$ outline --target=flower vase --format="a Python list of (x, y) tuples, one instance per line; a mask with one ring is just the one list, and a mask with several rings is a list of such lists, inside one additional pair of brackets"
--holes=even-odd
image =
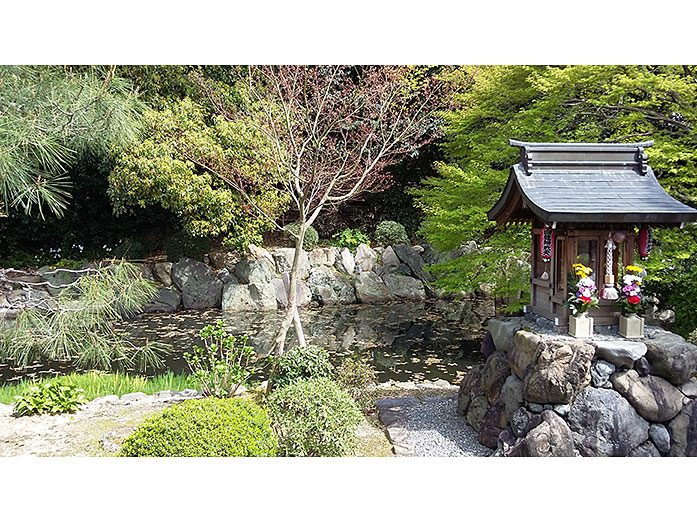
[(593, 336), (594, 328), (594, 319), (588, 316), (587, 312), (583, 312), (569, 317), (569, 334), (574, 337), (579, 338), (589, 338)]
[(624, 314), (620, 316), (619, 327), (619, 331), (620, 335), (626, 338), (644, 338), (644, 318), (640, 317), (635, 313), (630, 313), (628, 314)]

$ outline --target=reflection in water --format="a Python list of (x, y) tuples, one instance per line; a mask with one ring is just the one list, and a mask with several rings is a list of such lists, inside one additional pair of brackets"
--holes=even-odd
[[(493, 313), (491, 302), (478, 301), (446, 302), (442, 300), (412, 303), (394, 303), (386, 305), (348, 305), (305, 309), (300, 313), (308, 342), (325, 347), (336, 362), (349, 355), (365, 359), (375, 367), (382, 382), (392, 379), (397, 381), (445, 379), (456, 384), (467, 369), (483, 360), (478, 350), (484, 333), (483, 324)], [(219, 310), (196, 311), (188, 310), (172, 314), (143, 314), (122, 325), (131, 331), (135, 342), (159, 341), (171, 344), (175, 350), (167, 361), (167, 367), (177, 372), (188, 370), (181, 353), (200, 342), (198, 333), (201, 328), (222, 318), (231, 334), (247, 334), (249, 344), (262, 354), (271, 352), (273, 336), (282, 316), (282, 311), (235, 313), (224, 313)], [(292, 347), (297, 339), (291, 328), (287, 347)], [(9, 377), (0, 367), (0, 379)]]

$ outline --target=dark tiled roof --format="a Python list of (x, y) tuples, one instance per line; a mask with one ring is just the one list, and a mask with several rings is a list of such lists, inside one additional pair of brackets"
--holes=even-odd
[(660, 185), (647, 161), (644, 149), (654, 142), (645, 142), (637, 144), (571, 144), (567, 143), (541, 144), (511, 141), (511, 145), (521, 147), (521, 162), (512, 166), (508, 181), (501, 198), (487, 214), (490, 220), (501, 220), (507, 208), (514, 204), (518, 191), (520, 197), (519, 203), (545, 222), (609, 222), (620, 223), (673, 224), (697, 220), (697, 210), (679, 202), (666, 193)]

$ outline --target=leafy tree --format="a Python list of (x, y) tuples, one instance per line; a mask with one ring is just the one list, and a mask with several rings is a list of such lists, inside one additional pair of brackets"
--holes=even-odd
[(66, 169), (85, 153), (105, 150), (110, 146), (124, 144), (133, 139), (138, 128), (138, 114), (142, 107), (129, 82), (115, 75), (114, 68), (88, 68), (9, 66), (1, 66), (0, 71), (0, 213), (6, 215), (10, 207), (20, 208), (25, 214), (36, 210), (43, 218), (45, 209), (60, 216), (64, 211), (69, 197), (70, 182), (65, 176)]
[[(506, 145), (509, 138), (538, 142), (566, 141), (585, 142), (623, 142), (654, 139), (656, 144), (648, 151), (651, 164), (663, 187), (676, 198), (693, 205), (697, 198), (697, 180), (693, 175), (697, 162), (697, 105), (695, 72), (689, 66), (576, 66), (467, 66), (459, 69), (449, 78), (458, 90), (456, 110), (446, 114), (446, 152), (451, 162), (436, 164), (439, 176), (430, 178), (414, 193), (427, 217), (421, 231), (440, 249), (454, 249), (474, 239), (481, 247), (477, 253), (439, 265), (434, 268), (441, 284), (448, 290), (471, 290), (486, 281), (495, 282), (495, 292), (503, 296), (527, 289), (527, 276), (517, 259), (525, 257), (529, 249), (529, 233), (525, 226), (498, 228), (486, 220), (486, 212), (500, 196), (512, 164), (516, 162), (517, 149)], [(670, 244), (671, 233), (659, 232), (656, 241)], [(691, 242), (687, 252), (695, 252), (695, 244)]]
[[(212, 236), (227, 235), (231, 245), (242, 247), (251, 242), (259, 243), (261, 232), (271, 227), (268, 221), (254, 213), (249, 204), (250, 200), (269, 217), (277, 218), (287, 204), (288, 198), (276, 189), (268, 173), (268, 164), (263, 157), (264, 139), (252, 126), (242, 119), (232, 121), (212, 114), (206, 106), (189, 97), (169, 104), (166, 109), (145, 111), (144, 116), (146, 131), (144, 139), (126, 150), (118, 159), (115, 167), (109, 178), (111, 194), (116, 212), (122, 214), (135, 207), (144, 207), (156, 204), (176, 215), (184, 228), (191, 236)], [(227, 184), (223, 176), (237, 178), (247, 191), (246, 199)], [(227, 92), (232, 92), (230, 85), (223, 85)], [(221, 177), (211, 174), (212, 169)]]
[[(441, 107), (444, 88), (428, 68), (391, 67), (301, 66), (249, 67), (241, 94), (246, 97), (246, 103), (237, 103), (219, 84), (202, 78), (198, 81), (225, 122), (245, 122), (263, 137), (264, 148), (255, 151), (262, 164), (270, 166), (271, 180), (288, 199), (297, 215), (296, 251), (290, 275), (288, 306), (275, 340), (275, 356), (283, 354), (286, 334), (294, 320), (300, 346), (305, 345), (296, 305), (296, 287), (301, 249), (306, 231), (324, 210), (384, 189), (391, 182), (384, 169), (438, 136), (435, 111)], [(202, 157), (198, 162), (233, 186), (258, 215), (267, 219), (280, 229), (273, 216), (260, 205), (239, 174), (225, 169), (227, 165), (209, 161), (204, 150), (198, 150)]]

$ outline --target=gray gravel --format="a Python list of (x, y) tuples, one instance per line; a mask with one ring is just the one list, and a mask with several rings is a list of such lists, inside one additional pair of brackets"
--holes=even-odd
[(468, 425), (463, 417), (457, 414), (457, 397), (427, 397), (418, 405), (406, 407), (404, 411), (403, 426), (407, 432), (406, 441), (413, 450), (413, 456), (430, 457), (488, 456), (492, 451), (477, 442), (477, 433)]

